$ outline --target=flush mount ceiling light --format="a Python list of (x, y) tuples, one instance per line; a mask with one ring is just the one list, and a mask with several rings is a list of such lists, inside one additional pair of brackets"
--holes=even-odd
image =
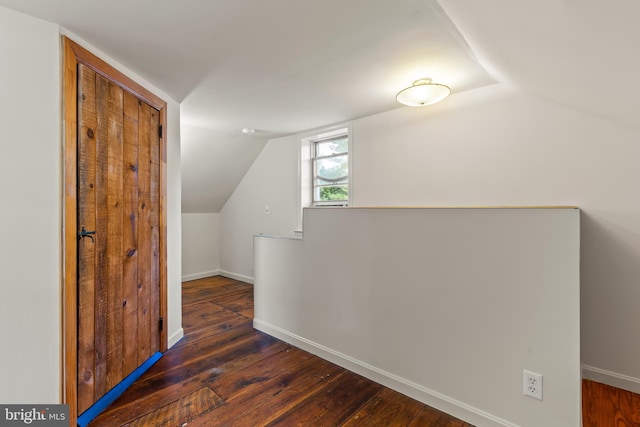
[(243, 128), (242, 131), (242, 133), (250, 135), (255, 133), (255, 129), (249, 128)]
[(413, 82), (412, 86), (404, 89), (397, 94), (396, 99), (401, 103), (410, 106), (424, 106), (436, 103), (447, 97), (451, 91), (449, 87), (441, 84), (432, 83), (432, 79), (428, 78), (423, 78)]

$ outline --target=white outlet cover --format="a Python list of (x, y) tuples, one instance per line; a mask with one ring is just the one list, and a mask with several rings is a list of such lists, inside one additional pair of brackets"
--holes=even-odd
[(543, 375), (529, 371), (523, 369), (523, 394), (530, 397), (540, 400), (543, 400)]

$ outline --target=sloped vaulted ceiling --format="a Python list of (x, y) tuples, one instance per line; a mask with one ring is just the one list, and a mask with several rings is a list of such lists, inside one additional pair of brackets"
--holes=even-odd
[[(124, 64), (181, 102), (182, 132), (183, 212), (218, 212), (268, 139), (396, 108), (395, 93), (417, 79), (427, 76), (450, 86), (455, 93), (495, 82), (478, 63), (462, 37), (435, 0), (192, 0), (188, 1), (126, 0), (0, 0), (1, 5), (59, 24)], [(257, 129), (253, 136), (241, 135), (240, 130), (245, 127)]]
[(500, 81), (508, 81), (532, 93), (571, 107), (630, 126), (640, 126), (640, 85), (638, 77), (640, 73), (640, 27), (637, 20), (640, 15), (640, 2), (633, 0), (548, 0), (527, 1), (495, 0), (472, 1), (463, 0), (439, 0), (440, 4), (469, 43), (483, 65)]
[[(455, 93), (494, 82), (476, 60), (462, 38), (435, 1), (415, 0), (358, 0), (342, 1), (330, 0), (319, 2), (282, 1), (254, 3), (249, 11), (226, 29), (224, 39), (229, 45), (226, 52), (185, 99), (182, 105), (183, 132), (183, 207), (185, 211), (219, 211), (267, 139), (344, 121), (396, 108), (395, 94), (413, 81), (424, 76), (450, 85)], [(245, 127), (257, 129), (253, 136), (241, 135), (240, 130)]]
[[(0, 0), (1, 5), (62, 25), (145, 77), (182, 103), (183, 189), (183, 209), (187, 212), (218, 212), (269, 138), (398, 108), (393, 95), (412, 81), (426, 75), (451, 86), (454, 93), (492, 83), (494, 79), (509, 82), (541, 97), (637, 128), (640, 109), (640, 54), (639, 2), (635, 0), (551, 0), (525, 1), (501, 0), (347, 0), (304, 1), (294, 0), (195, 0), (187, 2), (146, 0), (97, 2), (92, 0)], [(256, 128), (256, 134), (247, 137), (239, 132), (242, 127)]]

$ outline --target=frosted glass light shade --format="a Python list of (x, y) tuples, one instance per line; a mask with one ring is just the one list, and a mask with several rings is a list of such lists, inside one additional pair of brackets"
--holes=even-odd
[(404, 89), (397, 94), (396, 99), (401, 103), (410, 106), (424, 106), (436, 103), (447, 97), (451, 91), (449, 87), (441, 84), (432, 83), (431, 79), (426, 78), (414, 81), (412, 86)]

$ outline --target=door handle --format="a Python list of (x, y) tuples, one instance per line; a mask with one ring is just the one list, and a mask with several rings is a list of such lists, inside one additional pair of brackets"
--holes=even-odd
[(93, 243), (94, 242), (95, 242), (93, 235), (97, 234), (96, 233), (96, 231), (87, 231), (85, 227), (83, 226), (81, 230), (78, 234), (78, 240), (80, 240), (84, 237), (89, 237)]

